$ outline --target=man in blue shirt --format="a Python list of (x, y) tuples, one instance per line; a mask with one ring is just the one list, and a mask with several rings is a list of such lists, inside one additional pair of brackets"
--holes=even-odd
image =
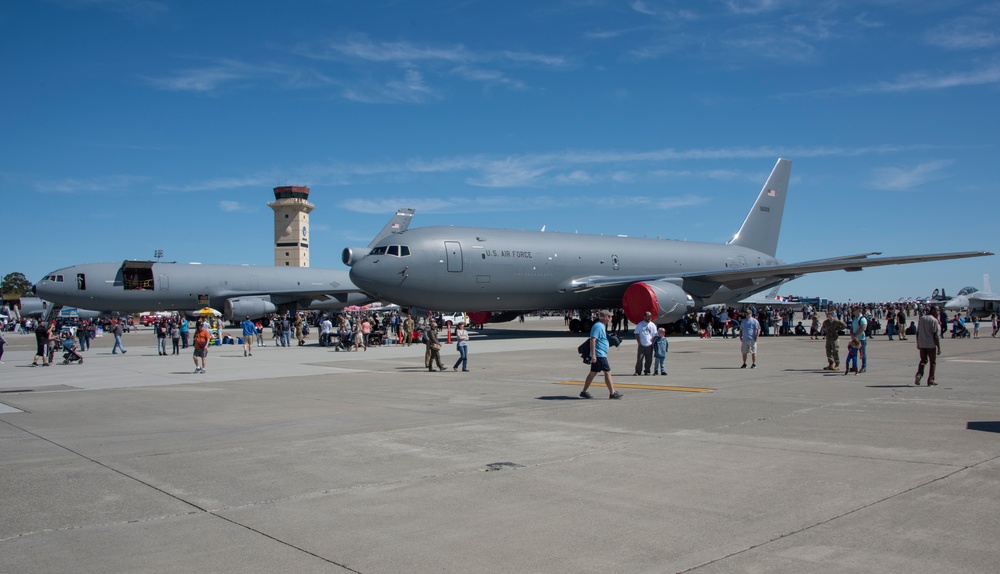
[(740, 322), (741, 340), (741, 348), (743, 363), (741, 368), (747, 368), (746, 360), (749, 353), (752, 361), (751, 369), (756, 368), (756, 362), (757, 342), (761, 330), (761, 326), (759, 322), (753, 315), (748, 313), (746, 317)]
[(590, 372), (587, 377), (582, 391), (579, 396), (585, 399), (591, 399), (592, 397), (588, 390), (597, 373), (603, 371), (605, 383), (610, 393), (609, 399), (620, 399), (623, 395), (614, 390), (611, 369), (607, 359), (609, 344), (606, 332), (607, 326), (611, 318), (611, 312), (602, 309), (599, 314), (599, 319), (592, 327), (589, 340), (591, 349), (590, 355), (592, 358)]
[(241, 324), (243, 335), (244, 356), (252, 356), (252, 344), (256, 334), (256, 328), (254, 323), (250, 319), (248, 314), (245, 319)]

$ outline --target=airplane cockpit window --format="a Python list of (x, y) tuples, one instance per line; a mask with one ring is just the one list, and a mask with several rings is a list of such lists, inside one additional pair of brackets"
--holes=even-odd
[(969, 295), (978, 292), (978, 289), (974, 287), (969, 286), (961, 289), (958, 293), (958, 295)]
[(380, 246), (373, 248), (368, 255), (388, 255), (398, 257), (406, 257), (410, 255), (409, 247), (405, 245), (392, 245), (388, 246)]
[(53, 274), (46, 277), (46, 281), (47, 280), (55, 282), (64, 282), (64, 277), (61, 275), (57, 275)]
[(86, 283), (85, 274), (79, 273), (77, 276), (77, 286), (78, 290), (86, 290)]

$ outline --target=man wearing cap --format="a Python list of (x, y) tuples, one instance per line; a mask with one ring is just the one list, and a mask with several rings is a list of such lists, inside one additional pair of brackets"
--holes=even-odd
[(605, 309), (599, 312), (599, 318), (591, 328), (589, 341), (591, 362), (590, 371), (586, 377), (583, 389), (579, 396), (583, 399), (591, 399), (592, 395), (587, 391), (598, 373), (603, 373), (605, 384), (608, 389), (610, 399), (621, 399), (623, 395), (615, 390), (611, 369), (607, 356), (609, 349), (609, 343), (606, 333), (607, 326), (611, 319), (611, 313)]
[(435, 370), (433, 368), (435, 361), (439, 370), (444, 372), (445, 368), (441, 360), (440, 352), (441, 346), (438, 337), (436, 321), (431, 320), (425, 333), (424, 340), (426, 346), (425, 357), (425, 365), (431, 373)]

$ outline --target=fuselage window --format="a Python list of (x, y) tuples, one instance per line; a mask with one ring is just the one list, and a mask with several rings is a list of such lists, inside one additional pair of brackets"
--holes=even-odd
[(77, 276), (77, 286), (78, 290), (86, 290), (86, 285), (85, 274), (79, 273)]
[(397, 245), (393, 245), (388, 247), (387, 254), (391, 256), (399, 256), (399, 246)]

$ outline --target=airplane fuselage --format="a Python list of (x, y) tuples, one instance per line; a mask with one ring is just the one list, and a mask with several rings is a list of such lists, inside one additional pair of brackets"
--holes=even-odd
[[(502, 311), (620, 307), (628, 283), (590, 290), (587, 281), (613, 282), (618, 278), (634, 280), (640, 277), (652, 280), (707, 269), (734, 269), (774, 265), (778, 262), (768, 255), (739, 246), (669, 240), (446, 226), (412, 229), (383, 240), (365, 257), (353, 265), (350, 275), (354, 283), (376, 297), (402, 305), (437, 309), (475, 311), (483, 310)], [(774, 282), (763, 282), (732, 290), (724, 287), (713, 292), (700, 301), (701, 305), (730, 302), (767, 288)]]
[(227, 265), (212, 265), (127, 261), (123, 263), (99, 263), (76, 265), (51, 272), (35, 286), (37, 295), (60, 305), (127, 313), (147, 311), (195, 310), (206, 306), (221, 309), (235, 301), (266, 302), (276, 307), (295, 304), (298, 308), (334, 308), (370, 302), (371, 298), (361, 292), (350, 280), (347, 271), (325, 269)]

